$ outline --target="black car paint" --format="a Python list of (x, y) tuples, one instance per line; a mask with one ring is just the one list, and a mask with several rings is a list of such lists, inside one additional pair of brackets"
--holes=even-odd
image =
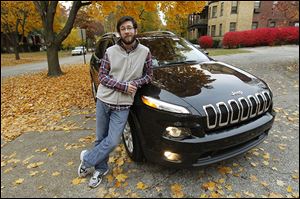
[[(136, 128), (143, 152), (147, 160), (170, 166), (180, 167), (191, 166), (200, 166), (209, 164), (223, 160), (245, 152), (257, 145), (266, 137), (274, 121), (275, 114), (272, 110), (272, 103), (267, 113), (236, 124), (231, 124), (211, 130), (205, 128), (205, 114), (201, 105), (211, 104), (221, 101), (238, 98), (232, 95), (232, 91), (242, 91), (244, 96), (263, 91), (268, 91), (272, 98), (272, 94), (265, 82), (258, 78), (242, 70), (227, 64), (215, 61), (208, 56), (205, 62), (190, 64), (177, 64), (164, 67), (154, 67), (153, 83), (144, 86), (136, 92), (135, 100), (130, 112), (134, 117)], [(185, 107), (192, 113), (190, 114), (184, 114), (172, 113), (155, 109), (145, 105), (141, 99), (142, 95), (149, 96), (167, 102)], [(169, 126), (185, 127), (191, 129), (192, 135), (182, 140), (170, 139), (164, 135), (165, 128)], [(100, 59), (104, 52), (97, 51), (91, 59), (91, 77), (96, 87), (99, 85), (98, 74)], [(180, 154), (182, 159), (182, 163), (176, 163), (166, 160), (162, 154), (167, 150)], [(112, 45), (115, 44), (117, 37), (103, 39)], [(147, 35), (148, 38), (155, 39), (155, 35)], [(97, 45), (97, 49), (101, 48)]]

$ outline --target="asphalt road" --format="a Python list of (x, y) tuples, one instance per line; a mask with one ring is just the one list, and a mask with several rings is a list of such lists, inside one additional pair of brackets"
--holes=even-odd
[[(94, 135), (95, 125), (94, 109), (88, 114), (80, 114), (70, 117), (67, 121), (73, 121), (84, 127), (81, 129), (68, 132), (52, 131), (40, 133), (34, 132), (25, 133), (12, 142), (1, 145), (1, 197), (102, 197), (106, 196), (115, 197), (172, 197), (174, 192), (183, 193), (184, 197), (216, 196), (227, 197), (299, 197), (299, 46), (283, 46), (279, 47), (268, 47), (248, 48), (252, 53), (240, 54), (214, 57), (215, 59), (229, 63), (241, 68), (265, 80), (272, 89), (274, 96), (274, 107), (277, 111), (276, 120), (266, 140), (251, 151), (225, 161), (207, 166), (188, 169), (176, 169), (164, 167), (147, 162), (138, 164), (126, 161), (122, 164), (118, 161), (110, 163), (111, 169), (119, 168), (123, 174), (127, 176), (125, 182), (117, 183), (105, 177), (98, 189), (88, 189), (87, 181), (76, 185), (72, 183), (77, 176), (77, 169), (79, 162), (79, 155), (81, 150), (91, 147), (93, 143), (79, 141), (83, 138)], [(43, 164), (35, 168), (29, 169), (28, 164), (41, 161)], [(137, 189), (139, 181), (148, 187), (144, 189)], [(122, 151), (114, 151), (113, 156), (121, 156)], [(210, 182), (209, 190), (204, 188), (204, 184)], [(47, 155), (50, 151), (54, 152), (52, 156)], [(34, 171), (39, 172), (34, 175), (29, 174)]]
[[(37, 72), (44, 70), (47, 70), (48, 66), (47, 61), (43, 61), (43, 62), (30, 63), (26, 64), (22, 64), (14, 66), (5, 67), (1, 67), (1, 79), (6, 77), (9, 76), (14, 76), (22, 74)], [(64, 65), (77, 64), (84, 63), (84, 59), (83, 55), (74, 56), (64, 57), (60, 58), (59, 61), (60, 65)], [(85, 56), (86, 62), (88, 65), (89, 63), (92, 53), (87, 53)]]

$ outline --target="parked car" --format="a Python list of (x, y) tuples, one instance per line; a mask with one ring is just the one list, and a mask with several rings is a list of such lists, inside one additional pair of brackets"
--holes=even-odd
[(77, 55), (87, 54), (86, 53), (87, 51), (85, 47), (81, 46), (77, 46), (79, 47), (75, 47), (71, 52), (72, 56)]
[[(273, 110), (272, 93), (267, 84), (259, 78), (234, 66), (212, 59), (186, 40), (175, 35), (163, 32), (140, 33), (137, 37), (142, 45), (149, 47), (153, 57), (154, 74), (152, 83), (144, 86), (137, 91), (134, 103), (130, 110), (128, 121), (122, 136), (126, 150), (131, 159), (138, 162), (146, 160), (169, 166), (179, 167), (202, 166), (224, 160), (243, 153), (260, 144), (267, 136), (274, 122), (275, 114)], [(101, 59), (104, 55), (106, 49), (115, 44), (119, 37), (117, 33), (105, 34), (98, 42), (95, 51), (90, 60), (90, 72), (93, 96), (95, 97), (99, 83), (98, 74)]]

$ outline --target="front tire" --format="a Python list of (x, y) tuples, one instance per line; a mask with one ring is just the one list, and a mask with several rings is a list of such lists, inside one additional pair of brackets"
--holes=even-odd
[(144, 157), (138, 134), (138, 131), (136, 127), (137, 124), (135, 124), (132, 113), (129, 113), (128, 120), (124, 129), (122, 136), (123, 143), (127, 152), (127, 153), (132, 160), (136, 162), (142, 162), (144, 159)]

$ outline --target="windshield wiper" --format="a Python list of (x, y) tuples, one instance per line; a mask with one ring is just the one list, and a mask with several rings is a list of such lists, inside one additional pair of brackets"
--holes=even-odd
[(199, 61), (195, 60), (184, 60), (186, 61), (181, 61), (171, 62), (163, 64), (160, 65), (162, 66), (172, 65), (185, 64), (192, 64), (199, 63)]

